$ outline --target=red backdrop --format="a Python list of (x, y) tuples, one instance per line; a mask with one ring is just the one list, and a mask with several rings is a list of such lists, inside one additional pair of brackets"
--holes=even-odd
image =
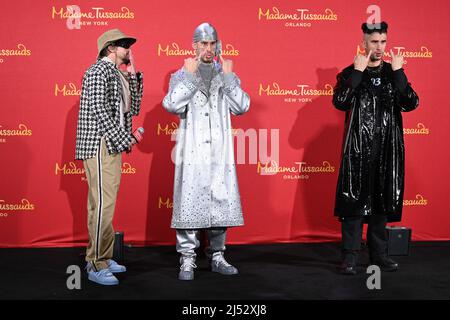
[[(174, 244), (174, 232), (170, 228), (173, 180), (172, 149), (174, 145), (171, 135), (178, 123), (177, 117), (166, 112), (161, 105), (171, 73), (182, 65), (184, 58), (192, 53), (191, 40), (194, 27), (206, 20), (215, 25), (223, 42), (226, 57), (233, 60), (235, 69), (251, 99), (250, 113), (233, 118), (233, 127), (247, 134), (244, 150), (245, 162), (237, 167), (246, 225), (229, 231), (229, 243), (253, 243), (339, 240), (341, 227), (332, 214), (343, 130), (344, 113), (334, 109), (330, 101), (337, 72), (352, 62), (362, 40), (360, 25), (370, 16), (365, 12), (372, 1), (314, 1), (238, 0), (202, 2), (182, 1), (30, 1), (4, 1), (0, 15), (0, 247), (84, 245), (87, 241), (86, 214), (87, 183), (83, 179), (82, 162), (74, 161), (75, 135), (82, 74), (95, 61), (97, 36), (109, 29), (117, 28), (139, 39), (133, 47), (137, 68), (145, 73), (144, 94), (141, 111), (133, 125), (145, 127), (145, 139), (133, 153), (123, 156), (124, 168), (115, 217), (115, 229), (125, 231), (125, 242), (137, 244)], [(449, 75), (448, 17), (449, 1), (410, 1), (377, 1), (383, 19), (390, 24), (387, 49), (405, 55), (407, 76), (420, 97), (420, 106), (415, 112), (404, 114), (406, 153), (406, 180), (404, 218), (400, 225), (412, 227), (414, 240), (450, 240), (449, 198), (445, 187), (450, 178), (447, 136), (450, 116), (447, 73)], [(68, 19), (68, 5), (76, 5), (81, 11), (80, 28), (73, 28), (77, 20)], [(270, 175), (261, 173), (273, 171), (277, 165), (280, 172)], [(271, 148), (273, 161), (266, 165)]]

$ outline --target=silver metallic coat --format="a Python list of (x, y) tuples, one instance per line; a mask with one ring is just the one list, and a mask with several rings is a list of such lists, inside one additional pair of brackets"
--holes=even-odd
[(231, 122), (231, 114), (239, 115), (248, 111), (250, 103), (250, 97), (240, 88), (240, 82), (235, 73), (224, 75), (219, 64), (214, 62), (213, 75), (208, 93), (199, 73), (191, 74), (182, 69), (173, 74), (170, 81), (169, 91), (163, 101), (164, 108), (168, 111), (179, 115), (180, 119), (174, 158), (175, 164), (174, 192), (173, 197), (174, 204), (171, 227), (179, 229), (195, 229), (215, 227), (226, 227), (244, 225), (234, 159), (234, 152)]

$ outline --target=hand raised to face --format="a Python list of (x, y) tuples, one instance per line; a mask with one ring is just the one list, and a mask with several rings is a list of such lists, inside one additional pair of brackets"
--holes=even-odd
[(221, 54), (220, 57), (219, 55), (222, 65), (222, 69), (224, 74), (227, 74), (232, 73), (233, 69), (233, 61), (228, 59), (224, 59)]
[(356, 56), (354, 60), (354, 69), (363, 72), (366, 68), (368, 65), (372, 52), (372, 50), (370, 50), (367, 56), (359, 54), (357, 55)]
[(130, 63), (128, 64), (126, 69), (130, 74), (135, 75), (136, 73), (134, 57), (133, 57), (131, 49), (129, 51), (129, 59)]
[(402, 55), (395, 55), (392, 50), (390, 50), (391, 60), (392, 70), (394, 71), (398, 70), (402, 68), (404, 63), (404, 59)]
[(199, 65), (202, 58), (205, 53), (205, 50), (200, 50), (197, 56), (185, 59), (184, 62), (184, 68), (187, 72), (194, 73), (197, 71)]

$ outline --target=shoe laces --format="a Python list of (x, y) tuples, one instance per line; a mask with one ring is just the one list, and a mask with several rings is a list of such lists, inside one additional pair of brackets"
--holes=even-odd
[(218, 253), (213, 254), (213, 258), (212, 259), (213, 263), (218, 264), (216, 265), (222, 264), (226, 267), (231, 267), (231, 265), (226, 261), (222, 252)]
[(183, 258), (182, 260), (183, 262), (181, 266), (180, 267), (181, 270), (186, 271), (190, 271), (194, 268), (197, 268), (196, 264), (195, 264), (193, 259), (191, 258)]

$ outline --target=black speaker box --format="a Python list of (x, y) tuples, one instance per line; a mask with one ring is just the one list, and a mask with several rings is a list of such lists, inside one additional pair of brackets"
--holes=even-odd
[(388, 238), (388, 256), (405, 256), (409, 255), (410, 251), (411, 233), (411, 229), (404, 227), (390, 226), (386, 227)]
[(124, 233), (120, 231), (116, 231), (118, 232), (115, 232), (114, 244), (113, 253), (113, 259), (120, 264), (124, 262)]

